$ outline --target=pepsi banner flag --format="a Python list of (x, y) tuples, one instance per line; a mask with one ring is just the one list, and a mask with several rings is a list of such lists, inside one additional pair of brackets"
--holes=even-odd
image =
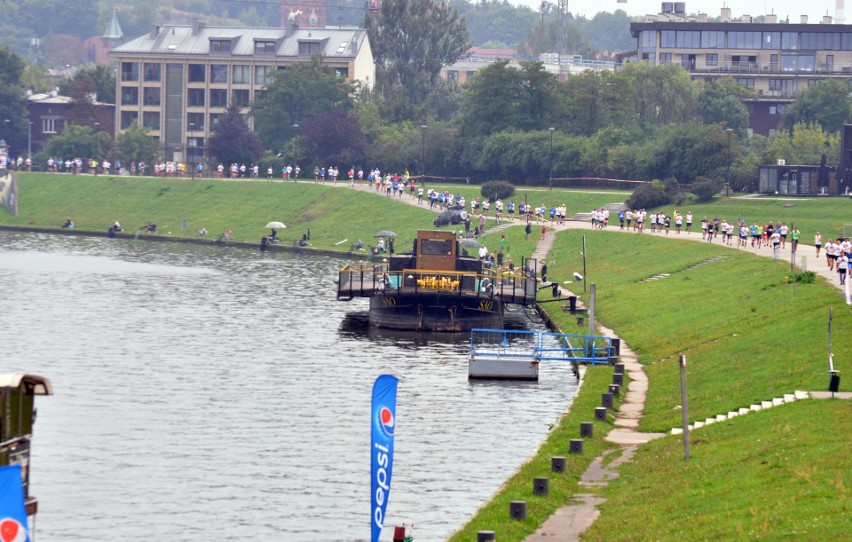
[(392, 375), (384, 374), (378, 377), (374, 383), (372, 397), (371, 463), (371, 524), (372, 542), (378, 542), (383, 525), (390, 490), (393, 460), (393, 449), (396, 414), (396, 400), (398, 379)]
[(10, 466), (0, 467), (0, 541), (5, 542), (26, 542), (30, 540), (28, 533), (28, 524), (22, 482), (22, 472), (20, 464)]

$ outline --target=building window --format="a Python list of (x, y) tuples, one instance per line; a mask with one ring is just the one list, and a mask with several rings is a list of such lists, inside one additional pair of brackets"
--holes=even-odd
[(255, 54), (275, 54), (275, 41), (255, 41)]
[[(210, 89), (210, 98), (209, 102), (211, 107), (227, 107), (227, 89)], [(212, 127), (212, 121), (211, 124)]]
[(138, 120), (138, 113), (135, 111), (122, 111), (120, 118), (120, 128), (125, 129), (129, 128), (132, 124)]
[(786, 105), (787, 104), (772, 104), (770, 105), (769, 106), (769, 114), (772, 115), (783, 115)]
[(138, 88), (134, 87), (122, 87), (121, 96), (121, 105), (138, 105)]
[(641, 34), (642, 47), (643, 51), (652, 51), (656, 49), (656, 32), (650, 31), (643, 31)]
[(58, 118), (54, 117), (47, 117), (42, 119), (42, 133), (47, 134), (51, 134), (58, 133), (58, 128), (60, 123)]
[(145, 87), (143, 90), (143, 95), (144, 105), (149, 106), (160, 106), (161, 93), (159, 87)]
[(205, 115), (202, 113), (187, 113), (187, 129), (191, 131), (204, 131), (205, 127), (204, 123)]
[(255, 66), (255, 84), (260, 85), (265, 85), (269, 83), (271, 78), (271, 74), (272, 70), (270, 66)]
[(218, 124), (221, 114), (217, 113), (211, 113), (209, 116), (209, 125), (211, 130), (215, 130)]
[(677, 31), (676, 36), (676, 43), (678, 48), (684, 48), (695, 49), (700, 48), (701, 31)]
[(728, 48), (733, 49), (761, 49), (762, 32), (728, 32)]
[(206, 66), (202, 64), (188, 64), (188, 81), (191, 83), (195, 82), (198, 83), (205, 83), (205, 76)]
[(448, 70), (447, 73), (447, 80), (450, 81), (458, 83), (459, 75), (457, 70)]
[(186, 92), (188, 92), (187, 101), (189, 107), (203, 107), (205, 104), (205, 89), (197, 89), (191, 88)]
[(267, 90), (263, 89), (264, 90), (258, 90), (254, 92), (254, 100), (256, 101), (263, 100), (267, 95)]
[(660, 48), (672, 48), (676, 47), (676, 31), (672, 30), (661, 30), (660, 33)]
[(795, 81), (791, 79), (769, 79), (769, 90), (771, 94), (783, 96), (787, 97), (795, 95)]
[(247, 65), (234, 65), (233, 68), (233, 84), (250, 84), (251, 67)]
[(786, 50), (794, 50), (798, 49), (798, 32), (781, 32), (781, 49)]
[(139, 64), (134, 62), (121, 62), (121, 81), (126, 82), (134, 82), (139, 80)]
[(210, 53), (231, 53), (231, 40), (224, 40), (210, 39)]
[(472, 78), (475, 74), (477, 72), (473, 71), (467, 71), (466, 74), (466, 78), (468, 79)]
[(672, 53), (660, 53), (660, 64), (671, 64), (672, 62)]
[(160, 130), (160, 112), (143, 112), (143, 125), (147, 128), (151, 130)]
[(755, 79), (753, 78), (735, 78), (735, 82), (740, 85), (749, 88), (754, 88), (755, 84)]
[(228, 83), (228, 74), (227, 65), (219, 64), (215, 64), (210, 66), (210, 83)]
[(725, 39), (724, 39), (725, 31), (701, 31), (701, 48), (708, 49), (724, 48)]
[(348, 78), (349, 72), (348, 68), (336, 68), (335, 71), (335, 75), (339, 77), (341, 77)]
[(800, 35), (800, 49), (807, 50), (841, 50), (841, 34), (837, 32), (802, 32)]
[(249, 90), (235, 89), (237, 90), (233, 90), (232, 99), (235, 104), (241, 107), (249, 106)]
[(709, 66), (717, 66), (718, 64), (718, 53), (707, 53), (706, 56), (706, 65)]
[(144, 63), (144, 81), (149, 82), (157, 82), (161, 81), (161, 64), (151, 63)]
[(320, 54), (320, 42), (305, 42), (299, 41), (299, 56), (312, 56)]
[(763, 32), (762, 47), (764, 49), (781, 49), (781, 32)]

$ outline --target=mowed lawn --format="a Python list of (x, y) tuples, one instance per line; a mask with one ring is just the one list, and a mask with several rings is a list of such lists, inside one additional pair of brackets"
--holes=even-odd
[[(691, 419), (699, 420), (798, 390), (826, 389), (828, 375), (828, 314), (832, 308), (835, 366), (841, 370), (848, 367), (852, 349), (846, 338), (852, 331), (852, 312), (836, 288), (818, 277), (816, 284), (786, 284), (790, 264), (707, 244), (675, 241), (651, 235), (625, 235), (614, 232), (584, 232), (587, 240), (587, 281), (597, 283), (597, 318), (620, 335), (638, 355), (651, 381), (641, 431), (666, 431), (680, 424), (679, 354), (687, 355)], [(554, 280), (563, 281), (582, 268), (581, 244), (583, 232), (560, 233), (551, 256), (550, 274)], [(577, 293), (583, 292), (580, 283), (567, 285)], [(572, 323), (567, 315), (555, 314), (568, 326)], [(661, 273), (669, 276), (658, 280), (645, 280)]]

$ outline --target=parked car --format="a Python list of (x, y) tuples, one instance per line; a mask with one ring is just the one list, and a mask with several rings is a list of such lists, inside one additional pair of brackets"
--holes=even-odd
[(468, 213), (459, 207), (444, 210), (432, 223), (437, 227), (461, 224), (469, 217)]

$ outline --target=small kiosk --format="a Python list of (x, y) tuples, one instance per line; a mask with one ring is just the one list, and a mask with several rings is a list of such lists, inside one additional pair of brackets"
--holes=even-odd
[(36, 416), (34, 401), (35, 395), (53, 395), (52, 385), (48, 379), (37, 375), (22, 373), (0, 373), (0, 466), (21, 465), (23, 490), (28, 516), (34, 516), (38, 509), (37, 499), (29, 494), (30, 450), (33, 426)]

